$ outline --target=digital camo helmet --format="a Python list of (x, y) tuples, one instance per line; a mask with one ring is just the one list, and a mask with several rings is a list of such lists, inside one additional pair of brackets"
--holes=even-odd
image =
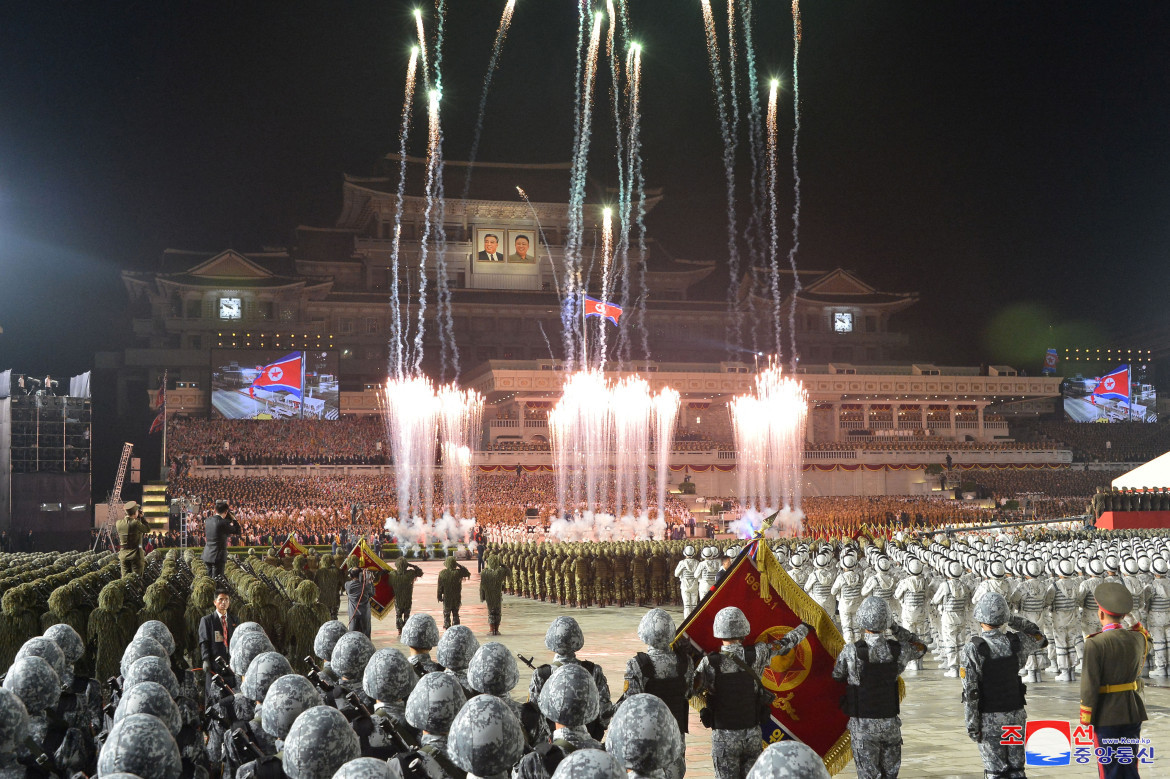
[(539, 700), (540, 711), (554, 723), (572, 727), (583, 725), (597, 718), (599, 711), (599, 696), (596, 684), (591, 674), (579, 664), (569, 663), (555, 669), (540, 691)]
[(342, 765), (361, 756), (359, 738), (344, 715), (336, 709), (328, 706), (318, 705), (306, 710), (297, 717), (284, 740), (282, 763), (283, 770), (292, 779), (330, 779)]
[(160, 779), (179, 779), (182, 771), (182, 762), (178, 745), (164, 723), (150, 714), (139, 713), (126, 716), (112, 727), (98, 759), (98, 776), (105, 776), (119, 772)]
[(400, 640), (404, 645), (417, 650), (430, 650), (439, 643), (439, 630), (433, 617), (426, 613), (412, 614), (403, 626), (400, 636)]
[(676, 762), (682, 756), (683, 744), (677, 722), (664, 701), (657, 696), (643, 693), (628, 698), (618, 709), (607, 732), (606, 747), (627, 769), (645, 773), (664, 769)]
[(628, 779), (626, 770), (615, 757), (608, 752), (598, 749), (578, 749), (567, 756), (560, 762), (552, 775), (551, 779)]
[(476, 691), (490, 695), (505, 696), (519, 683), (519, 671), (516, 659), (510, 649), (498, 642), (488, 642), (479, 647), (468, 666), (468, 683)]
[(140, 625), (135, 634), (135, 638), (146, 636), (154, 639), (159, 642), (167, 652), (168, 656), (174, 654), (175, 650), (175, 642), (172, 634), (165, 624), (158, 620), (149, 620)]
[(50, 639), (38, 636), (27, 640), (16, 653), (15, 659), (19, 660), (25, 657), (34, 656), (40, 657), (47, 661), (58, 676), (63, 676), (66, 666), (65, 656), (60, 647)]
[(407, 659), (398, 649), (384, 648), (376, 651), (366, 665), (362, 683), (363, 691), (374, 700), (383, 702), (404, 701), (415, 685), (418, 677)]
[(436, 660), (445, 667), (452, 670), (462, 670), (466, 669), (479, 646), (478, 640), (466, 625), (451, 625), (437, 644)]
[(545, 645), (549, 650), (562, 655), (574, 654), (584, 646), (584, 638), (582, 630), (575, 619), (565, 616), (560, 616), (553, 620), (546, 632)]
[(247, 669), (240, 691), (250, 700), (260, 702), (264, 700), (269, 688), (274, 681), (281, 677), (293, 673), (292, 668), (287, 658), (283, 655), (275, 651), (262, 653), (254, 658)]
[(716, 614), (713, 624), (713, 635), (717, 638), (724, 640), (742, 640), (750, 633), (750, 625), (744, 613), (736, 607), (730, 606), (722, 609)]
[(976, 622), (993, 626), (1000, 626), (1007, 622), (1009, 617), (1009, 609), (1007, 601), (1000, 593), (988, 592), (981, 597), (974, 610), (973, 617)]
[(73, 666), (84, 654), (85, 650), (84, 643), (77, 631), (67, 624), (59, 623), (45, 630), (44, 637), (55, 642), (63, 652), (67, 666)]
[(770, 745), (760, 756), (747, 775), (747, 779), (830, 779), (830, 775), (821, 758), (812, 748), (801, 742), (793, 740), (784, 740)]
[(455, 716), (467, 700), (459, 682), (451, 675), (439, 672), (432, 672), (423, 676), (407, 698), (405, 709), (406, 720), (412, 727), (434, 734), (446, 734)]
[(668, 649), (675, 634), (675, 625), (670, 615), (664, 610), (660, 608), (650, 609), (642, 618), (638, 628), (638, 637), (647, 645), (656, 649), (664, 650)]
[(344, 764), (333, 775), (332, 779), (394, 779), (394, 775), (386, 760), (369, 757), (359, 757)]
[(507, 703), (499, 698), (488, 695), (480, 695), (471, 699), (458, 713), (451, 724), (448, 737), (448, 753), (452, 761), (461, 768), (475, 775), (484, 776), (505, 772), (515, 765), (523, 754), (525, 741), (524, 731), (518, 718)]
[(169, 660), (169, 656), (164, 647), (156, 640), (147, 636), (140, 636), (132, 640), (124, 650), (120, 665), (120, 674), (125, 676), (130, 666), (137, 660), (143, 657), (154, 656)]
[(321, 700), (316, 688), (310, 680), (297, 674), (290, 674), (276, 679), (268, 688), (264, 701), (260, 708), (261, 724), (264, 731), (275, 738), (284, 739), (298, 716), (308, 709), (320, 705)]
[(329, 662), (334, 648), (338, 640), (349, 631), (346, 625), (336, 620), (329, 620), (320, 626), (314, 639), (313, 650), (315, 656), (324, 661)]
[(870, 632), (879, 633), (885, 630), (890, 622), (890, 614), (888, 604), (881, 598), (874, 596), (869, 596), (862, 603), (858, 609), (856, 617), (858, 623), (862, 629)]
[(126, 717), (135, 714), (148, 714), (156, 717), (165, 725), (172, 736), (177, 736), (182, 726), (181, 714), (178, 707), (168, 691), (157, 682), (143, 681), (126, 691), (116, 707), (113, 719), (116, 724)]
[(364, 668), (376, 650), (370, 638), (360, 631), (350, 631), (339, 639), (333, 649), (331, 663), (332, 669), (343, 677), (349, 679), (361, 679)]
[(138, 658), (129, 668), (123, 679), (123, 690), (129, 689), (143, 681), (153, 681), (164, 687), (173, 699), (179, 695), (179, 685), (167, 659), (152, 656)]
[(17, 695), (24, 704), (27, 711), (31, 717), (41, 716), (44, 711), (57, 705), (60, 695), (60, 679), (46, 660), (37, 656), (28, 656), (16, 661), (9, 667), (2, 686)]

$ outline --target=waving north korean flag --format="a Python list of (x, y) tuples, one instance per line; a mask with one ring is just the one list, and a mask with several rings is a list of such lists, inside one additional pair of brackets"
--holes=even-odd
[(585, 317), (595, 316), (606, 318), (616, 326), (623, 311), (621, 306), (583, 295), (585, 313)]
[(286, 392), (300, 399), (303, 394), (303, 364), (304, 356), (303, 352), (295, 352), (280, 360), (263, 367), (250, 387), (276, 392)]
[(1129, 401), (1130, 392), (1129, 365), (1122, 365), (1114, 371), (1098, 379), (1097, 384), (1092, 394), (1098, 397), (1118, 401)]

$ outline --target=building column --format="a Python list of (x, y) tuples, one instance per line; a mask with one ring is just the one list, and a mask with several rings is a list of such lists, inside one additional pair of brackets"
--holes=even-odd
[(950, 432), (951, 437), (953, 438), (957, 435), (956, 420), (955, 416), (956, 412), (955, 403), (952, 401), (948, 401), (948, 408)]
[(986, 433), (984, 423), (984, 406), (980, 404), (981, 405), (977, 405), (977, 432), (976, 439), (983, 442), (986, 438)]
[(835, 442), (840, 442), (842, 438), (841, 431), (841, 403), (837, 402), (832, 405), (833, 420), (832, 441)]
[(928, 426), (927, 421), (929, 404), (919, 403), (920, 415), (921, 430), (928, 431)]
[(870, 418), (871, 408), (870, 404), (866, 403), (867, 404), (863, 404), (863, 421), (864, 429), (870, 429)]
[(900, 434), (900, 424), (899, 415), (902, 408), (902, 403), (891, 403), (892, 420), (893, 428), (896, 434)]

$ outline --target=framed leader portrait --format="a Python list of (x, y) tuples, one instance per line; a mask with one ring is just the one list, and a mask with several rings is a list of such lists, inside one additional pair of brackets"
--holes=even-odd
[(483, 262), (504, 263), (506, 256), (505, 249), (506, 231), (498, 228), (476, 228), (476, 261)]
[(537, 246), (533, 230), (508, 230), (508, 240), (507, 249), (508, 253), (507, 262), (517, 264), (535, 264), (537, 260), (536, 250)]

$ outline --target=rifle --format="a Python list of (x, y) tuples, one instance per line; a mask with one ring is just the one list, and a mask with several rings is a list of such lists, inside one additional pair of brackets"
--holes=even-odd
[(333, 686), (321, 677), (319, 670), (316, 667), (311, 656), (306, 656), (305, 661), (311, 668), (305, 675), (315, 686), (323, 692), (327, 693), (332, 699), (333, 690)]
[(534, 671), (537, 671), (537, 666), (533, 663), (534, 658), (530, 657), (525, 657), (523, 654), (517, 653), (517, 658)]

